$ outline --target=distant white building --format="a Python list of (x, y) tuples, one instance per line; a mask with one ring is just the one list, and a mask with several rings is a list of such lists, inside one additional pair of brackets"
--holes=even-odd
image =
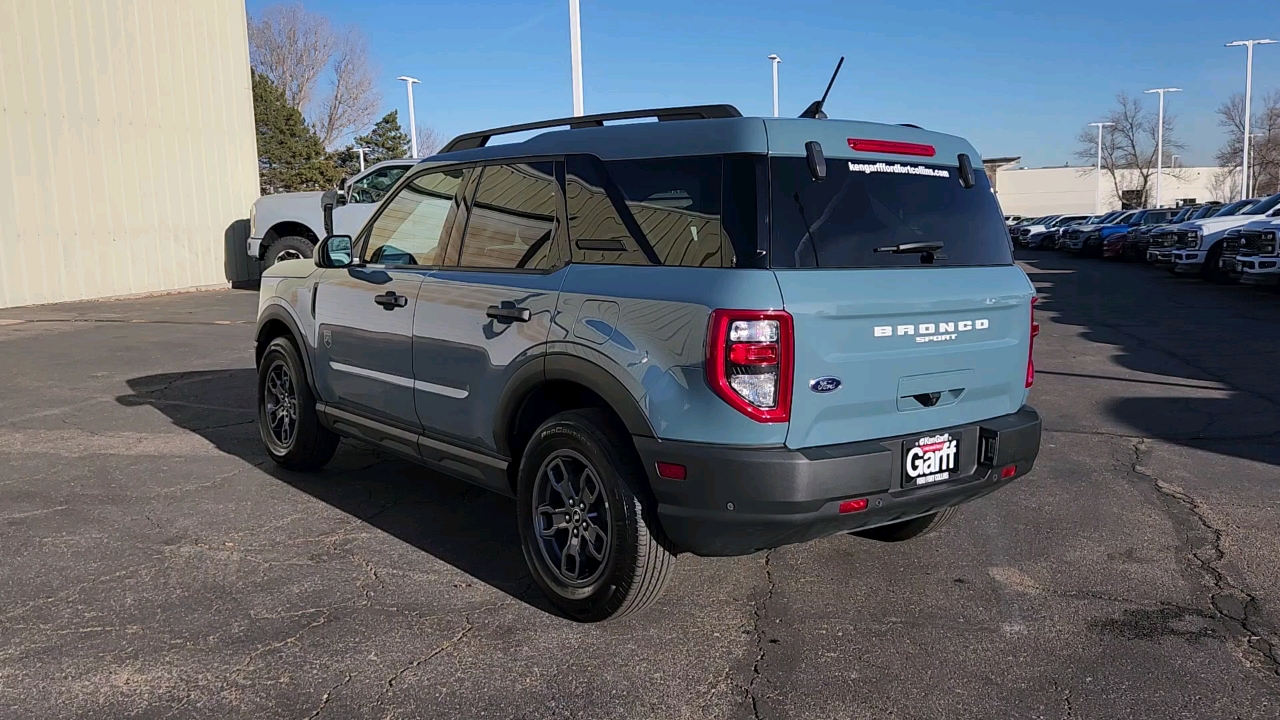
[[(984, 164), (995, 188), (1004, 213), (1011, 215), (1036, 216), (1057, 213), (1094, 213), (1098, 174), (1093, 167), (1024, 168), (1019, 166), (1017, 157), (987, 159)], [(1224, 184), (1218, 167), (1180, 167), (1166, 170), (1162, 178), (1161, 204), (1165, 206), (1204, 202), (1209, 200), (1226, 201), (1238, 199), (1238, 192), (1229, 182)], [(1122, 198), (1117, 196), (1109, 173), (1104, 169), (1102, 176), (1102, 211), (1110, 211), (1122, 208)], [(1150, 193), (1154, 199), (1154, 176)]]

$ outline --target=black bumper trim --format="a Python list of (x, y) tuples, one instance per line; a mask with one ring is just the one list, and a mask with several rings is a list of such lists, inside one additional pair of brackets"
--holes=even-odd
[[(902, 442), (924, 434), (802, 449), (725, 446), (635, 437), (636, 446), (649, 474), (663, 530), (681, 550), (708, 556), (739, 555), (918, 517), (979, 498), (1030, 472), (1038, 455), (1042, 423), (1036, 410), (1024, 405), (1018, 412), (966, 425), (927, 432), (953, 432), (970, 439), (973, 458), (961, 465), (969, 475), (935, 485), (902, 489), (901, 480)], [(686, 467), (686, 479), (678, 482), (657, 476), (656, 462), (677, 463)], [(868, 498), (868, 510), (841, 515), (837, 509), (842, 500)], [(1013, 476), (1000, 478), (1001, 468), (1016, 466)]]

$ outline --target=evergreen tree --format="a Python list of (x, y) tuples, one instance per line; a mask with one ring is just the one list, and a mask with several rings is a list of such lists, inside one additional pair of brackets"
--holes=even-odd
[(265, 194), (309, 190), (324, 190), (332, 187), (337, 183), (338, 172), (317, 136), (306, 124), (301, 113), (288, 103), (283, 92), (261, 73), (254, 71), (252, 81), (261, 192)]
[(369, 165), (391, 159), (409, 157), (410, 137), (403, 131), (398, 120), (398, 111), (392, 110), (376, 123), (369, 133), (355, 138), (353, 147), (363, 147), (368, 149), (365, 162)]

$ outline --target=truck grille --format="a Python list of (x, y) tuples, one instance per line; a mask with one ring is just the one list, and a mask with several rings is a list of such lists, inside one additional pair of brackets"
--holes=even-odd
[(1198, 235), (1190, 232), (1182, 231), (1176, 231), (1174, 235), (1173, 247), (1177, 249), (1191, 249), (1197, 247), (1199, 240)]
[(1150, 236), (1149, 247), (1153, 249), (1172, 248), (1176, 240), (1177, 233), (1171, 232), (1154, 233)]
[(1251, 256), (1258, 255), (1271, 255), (1276, 253), (1276, 233), (1272, 231), (1249, 230), (1241, 233), (1239, 255)]

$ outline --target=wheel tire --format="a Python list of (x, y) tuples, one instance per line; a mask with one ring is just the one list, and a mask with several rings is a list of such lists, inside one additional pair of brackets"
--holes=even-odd
[[(595, 408), (562, 412), (545, 421), (534, 434), (522, 455), (517, 484), (518, 522), (522, 548), (533, 577), (551, 601), (568, 616), (580, 622), (596, 622), (618, 618), (645, 609), (659, 598), (675, 567), (675, 555), (655, 519), (652, 504), (645, 502), (646, 474), (628, 439), (608, 414)], [(590, 547), (598, 541), (600, 528), (590, 521), (599, 521), (602, 510), (608, 533), (594, 557)], [(571, 497), (578, 497), (578, 511), (554, 512), (556, 504), (569, 508)], [(575, 527), (579, 533), (574, 553), (569, 553)], [(557, 491), (561, 485), (569, 485), (570, 496)], [(572, 574), (567, 569), (568, 557), (574, 557)], [(594, 483), (578, 468), (590, 469)], [(568, 575), (581, 576), (577, 583), (566, 579)], [(575, 496), (572, 477), (580, 479)]]
[(308, 259), (313, 257), (314, 243), (304, 237), (296, 236), (284, 236), (269, 244), (264, 253), (264, 268), (268, 268), (279, 262), (294, 259)]
[(1225, 283), (1226, 279), (1219, 266), (1219, 262), (1222, 254), (1222, 248), (1221, 244), (1215, 244), (1208, 252), (1204, 263), (1201, 269), (1201, 277), (1205, 280), (1216, 283)]
[(882, 542), (901, 542), (921, 537), (934, 531), (952, 519), (958, 512), (958, 507), (950, 507), (935, 513), (904, 521), (894, 523), (852, 533), (857, 536)]
[[(315, 471), (328, 463), (336, 451), (340, 438), (321, 424), (316, 409), (315, 399), (310, 388), (303, 363), (293, 342), (283, 336), (271, 341), (263, 355), (258, 367), (258, 424), (265, 448), (273, 461), (285, 468), (298, 471)], [(292, 431), (285, 433), (280, 427), (292, 420)], [(292, 393), (289, 401), (281, 397), (282, 393)], [(287, 404), (283, 411), (279, 410), (282, 400)], [(280, 389), (282, 383), (288, 386), (284, 391)]]

